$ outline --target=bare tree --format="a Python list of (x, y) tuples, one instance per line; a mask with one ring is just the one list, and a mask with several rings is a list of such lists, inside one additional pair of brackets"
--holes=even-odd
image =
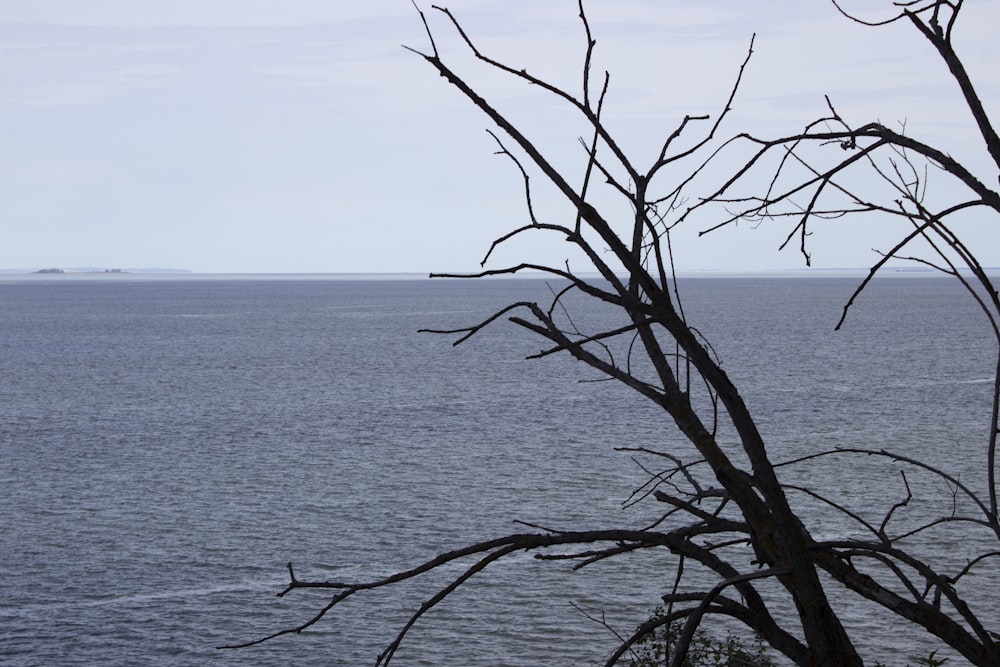
[[(574, 532), (538, 528), (462, 547), (380, 580), (356, 583), (300, 580), (289, 565), (290, 582), (281, 595), (303, 588), (331, 589), (337, 593), (310, 620), (271, 636), (303, 631), (351, 595), (414, 578), (451, 562), (472, 559), (462, 574), (419, 607), (377, 660), (386, 665), (415, 622), (471, 577), (509, 554), (531, 549), (541, 559), (574, 561), (578, 567), (644, 549), (668, 549), (680, 563), (693, 563), (714, 574), (718, 582), (707, 591), (683, 586), (683, 574), (663, 597), (666, 613), (643, 624), (606, 661), (615, 665), (635, 643), (667, 623), (683, 624), (672, 665), (680, 665), (688, 643), (707, 616), (724, 616), (741, 623), (797, 665), (862, 665), (862, 659), (829, 598), (830, 586), (853, 591), (937, 639), (976, 665), (1000, 665), (1000, 637), (978, 616), (960, 590), (963, 577), (1000, 555), (996, 467), (1000, 372), (994, 372), (993, 407), (981, 460), (988, 473), (982, 487), (969, 486), (939, 461), (928, 462), (883, 449), (834, 449), (795, 461), (773, 461), (755, 419), (708, 344), (685, 315), (673, 269), (671, 231), (700, 210), (719, 216), (710, 231), (741, 220), (789, 222), (787, 243), (796, 242), (808, 263), (809, 224), (815, 219), (867, 214), (903, 219), (911, 229), (875, 263), (855, 294), (860, 294), (890, 258), (906, 258), (955, 277), (984, 312), (1000, 349), (1000, 300), (991, 279), (950, 222), (969, 208), (1000, 214), (1000, 196), (991, 186), (995, 172), (980, 177), (941, 149), (876, 122), (850, 125), (827, 100), (829, 113), (790, 135), (767, 139), (743, 133), (723, 141), (717, 137), (739, 88), (746, 60), (716, 117), (688, 115), (663, 139), (650, 166), (638, 165), (626, 154), (602, 117), (611, 79), (607, 73), (596, 79), (591, 71), (595, 42), (581, 1), (579, 16), (586, 39), (579, 94), (484, 54), (448, 9), (434, 7), (484, 66), (531, 84), (559, 100), (590, 129), (581, 142), (583, 182), (572, 182), (531, 139), (441, 58), (427, 16), (421, 11), (430, 47), (416, 53), (495, 123), (497, 149), (523, 177), (529, 220), (495, 240), (483, 263), (500, 244), (531, 234), (557, 234), (578, 249), (590, 264), (583, 269), (526, 262), (465, 277), (541, 271), (565, 283), (549, 304), (521, 300), (464, 329), (448, 331), (460, 343), (505, 318), (548, 341), (535, 358), (565, 352), (638, 393), (666, 412), (692, 448), (686, 452), (638, 450), (662, 462), (636, 495), (663, 503), (662, 517), (651, 526)], [(830, 456), (874, 456), (907, 470), (933, 475), (961, 499), (915, 527), (897, 528), (896, 513), (912, 499), (909, 483), (902, 497), (887, 499), (880, 521), (865, 520), (841, 499), (782, 482), (782, 468)], [(963, 7), (962, 1), (922, 0), (895, 4), (897, 13), (883, 23), (906, 21), (937, 51), (956, 83), (994, 167), (1000, 170), (1000, 140), (953, 45), (952, 33)], [(912, 552), (908, 545), (945, 524), (988, 532), (984, 548), (957, 570)], [(849, 519), (866, 538), (816, 539), (788, 499), (791, 493), (809, 494)], [(603, 302), (620, 316), (615, 325), (597, 330), (580, 329), (562, 310), (570, 293)], [(572, 215), (560, 222), (539, 220), (532, 205), (533, 179), (540, 176), (570, 204)], [(957, 180), (964, 198), (943, 202), (927, 193), (930, 175)], [(692, 188), (735, 154), (746, 156), (714, 188), (694, 194)], [(601, 184), (629, 205), (629, 220), (616, 219), (593, 193)], [(881, 192), (858, 186), (852, 174), (860, 170), (866, 183), (878, 180)]]

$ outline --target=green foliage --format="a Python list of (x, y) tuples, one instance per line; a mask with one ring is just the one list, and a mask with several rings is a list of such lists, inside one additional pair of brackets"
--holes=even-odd
[[(749, 642), (728, 632), (724, 639), (718, 639), (700, 628), (695, 633), (682, 666), (687, 667), (777, 667), (777, 663), (768, 655), (768, 648), (758, 636)], [(669, 665), (675, 647), (682, 630), (683, 622), (667, 624), (636, 642), (629, 667), (665, 667)], [(937, 651), (933, 651), (927, 656), (911, 656), (906, 667), (941, 667), (950, 659), (937, 657)], [(653, 620), (662, 616), (664, 610), (657, 608), (652, 615)], [(873, 667), (888, 667), (885, 663), (876, 660)]]
[[(758, 637), (749, 642), (733, 634), (727, 634), (724, 639), (717, 639), (700, 629), (695, 634), (689, 647), (682, 667), (775, 667), (776, 663), (767, 655), (767, 648)], [(682, 623), (669, 623), (636, 643), (631, 667), (659, 667), (669, 665), (673, 650), (681, 633)], [(658, 608), (654, 613), (654, 618), (663, 612)]]
[(911, 656), (910, 660), (914, 660), (917, 667), (939, 667), (949, 661), (949, 658), (937, 658), (937, 651), (933, 651), (926, 657)]

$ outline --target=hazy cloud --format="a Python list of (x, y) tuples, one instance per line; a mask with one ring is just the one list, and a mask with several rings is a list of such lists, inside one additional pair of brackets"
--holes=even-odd
[[(11, 232), (0, 247), (0, 266), (171, 265), (206, 271), (421, 271), (474, 268), (490, 241), (525, 215), (520, 183), (509, 162), (496, 158), (488, 122), (403, 44), (429, 51), (424, 27), (409, 0), (347, 3), (324, 0), (0, 0), (0, 127), (4, 127), (4, 150), (0, 157), (0, 218)], [(851, 25), (825, 1), (757, 3), (721, 0), (696, 4), (640, 0), (590, 0), (586, 7), (597, 44), (594, 73), (612, 72), (606, 117), (630, 150), (650, 154), (686, 113), (719, 113), (755, 32), (754, 53), (728, 130), (794, 131), (824, 110), (824, 93), (851, 119), (906, 120), (910, 129), (947, 142), (958, 140), (968, 120), (955, 101), (953, 84), (926, 45), (904, 25), (877, 30)], [(578, 90), (585, 44), (575, 2), (456, 0), (448, 3), (484, 52)], [(439, 50), (506, 112), (525, 123), (561, 167), (579, 169), (580, 116), (524, 82), (496, 75), (474, 60), (441, 14), (421, 3), (431, 20)], [(691, 245), (683, 259), (693, 268), (799, 265), (798, 257), (774, 254), (779, 234), (746, 228)], [(991, 105), (1000, 97), (992, 44), (1000, 3), (968, 4), (958, 40)], [(868, 261), (871, 243), (850, 250), (832, 239), (823, 262), (838, 265)], [(557, 240), (537, 246), (558, 261), (566, 246)], [(558, 203), (539, 200), (541, 210), (560, 211)]]

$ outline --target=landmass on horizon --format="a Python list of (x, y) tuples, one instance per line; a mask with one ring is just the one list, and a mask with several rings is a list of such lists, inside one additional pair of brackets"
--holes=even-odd
[(128, 274), (188, 274), (193, 272), (187, 269), (165, 268), (115, 268), (93, 267), (75, 267), (69, 268), (49, 267), (41, 268), (34, 267), (30, 268), (0, 268), (0, 274)]

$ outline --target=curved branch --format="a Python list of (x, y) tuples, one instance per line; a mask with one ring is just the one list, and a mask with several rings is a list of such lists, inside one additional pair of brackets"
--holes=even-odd
[(862, 454), (887, 458), (897, 461), (904, 462), (913, 466), (927, 471), (944, 480), (960, 491), (977, 506), (986, 518), (980, 524), (988, 527), (1000, 536), (1000, 528), (992, 511), (971, 489), (956, 477), (935, 466), (909, 456), (884, 450), (878, 450), (862, 448), (847, 447), (819, 452), (787, 461), (776, 463), (774, 467), (781, 467), (793, 465), (813, 459), (840, 454)]

